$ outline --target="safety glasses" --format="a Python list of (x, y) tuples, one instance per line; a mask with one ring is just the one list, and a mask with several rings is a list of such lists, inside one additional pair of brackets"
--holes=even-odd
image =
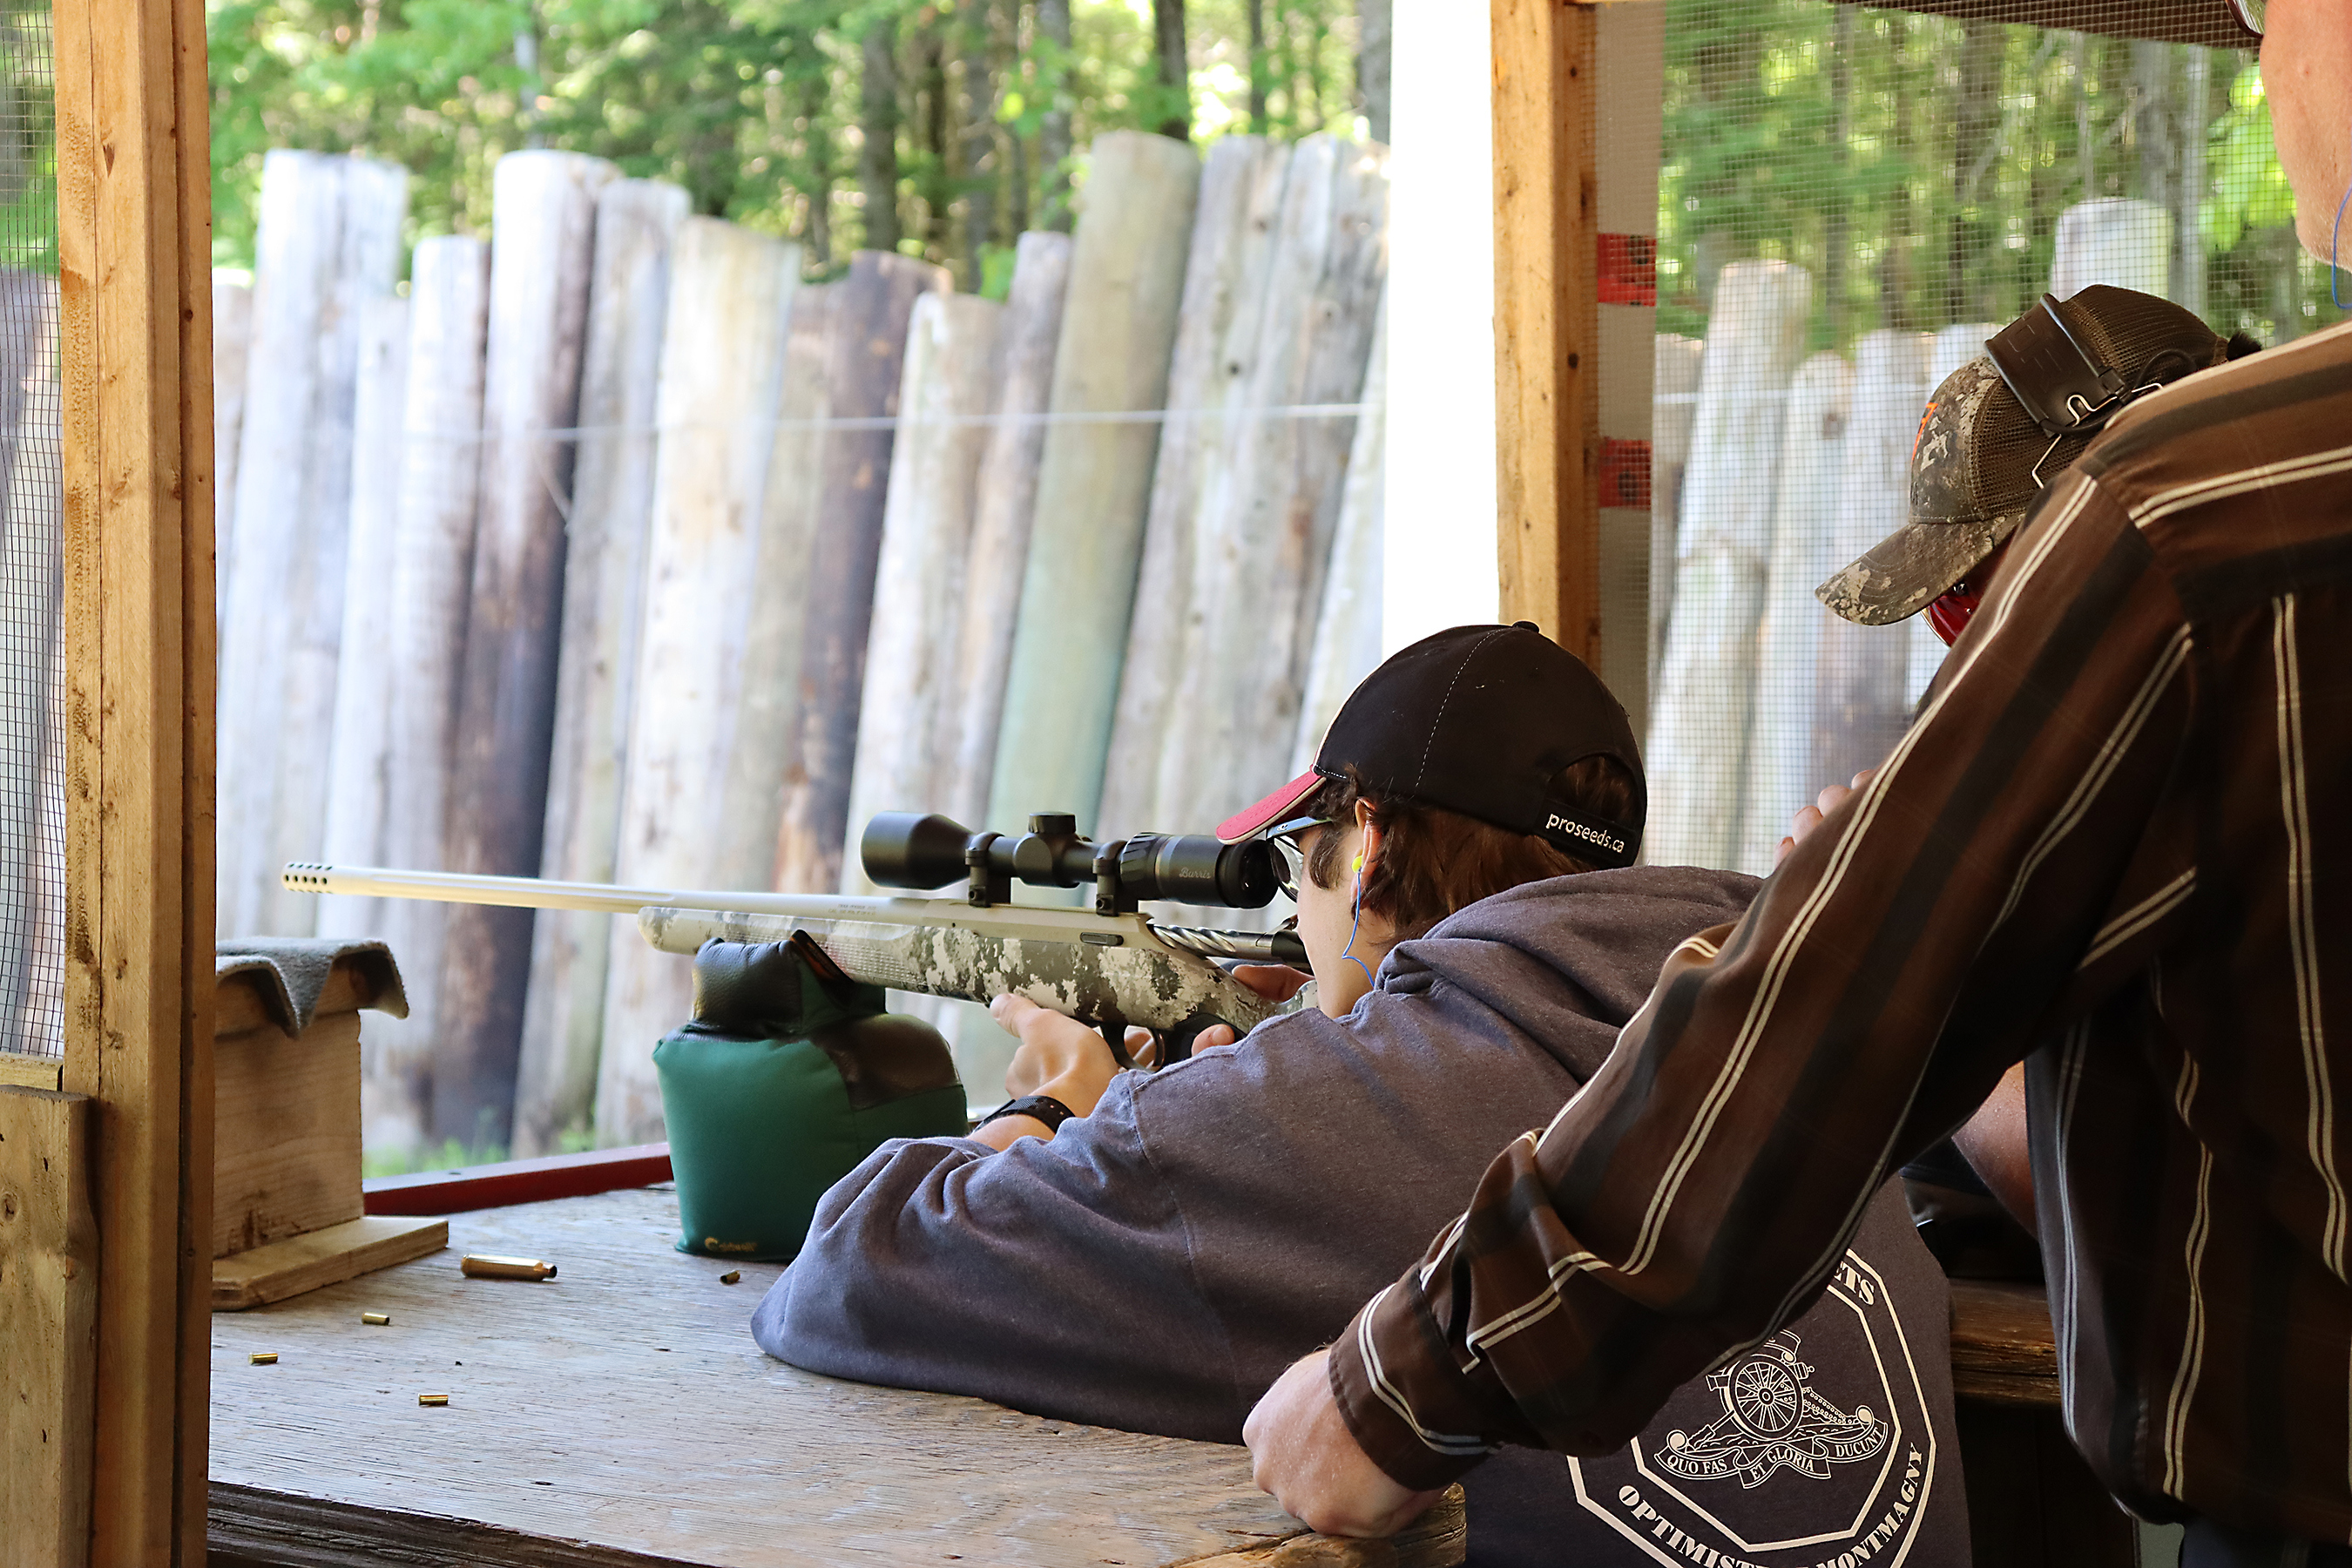
[(1306, 850), (1299, 841), (1303, 835), (1316, 828), (1330, 826), (1337, 820), (1327, 816), (1307, 816), (1286, 820), (1266, 830), (1263, 836), (1273, 850), (1273, 868), (1276, 882), (1282, 893), (1296, 902), (1305, 873)]
[(2250, 33), (2258, 37), (2263, 37), (2267, 0), (2228, 0), (2230, 9), (2238, 20)]

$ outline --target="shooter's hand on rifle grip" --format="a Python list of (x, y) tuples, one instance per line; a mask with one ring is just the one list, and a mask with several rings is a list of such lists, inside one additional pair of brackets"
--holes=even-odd
[(1790, 833), (1781, 839), (1775, 854), (1775, 868), (1835, 808), (1853, 794), (1866, 787), (1874, 777), (1877, 769), (1864, 769), (1853, 776), (1851, 786), (1830, 785), (1821, 791), (1814, 805), (1801, 808), (1792, 817)]

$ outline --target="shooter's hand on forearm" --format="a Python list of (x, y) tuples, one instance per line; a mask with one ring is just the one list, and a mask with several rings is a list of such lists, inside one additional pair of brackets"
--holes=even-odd
[(1437, 1501), (1442, 1491), (1412, 1491), (1395, 1482), (1367, 1456), (1349, 1430), (1331, 1391), (1325, 1352), (1317, 1352), (1294, 1363), (1258, 1402), (1244, 1424), (1244, 1436), (1253, 1458), (1253, 1479), (1295, 1517), (1324, 1534), (1354, 1537), (1391, 1536)]

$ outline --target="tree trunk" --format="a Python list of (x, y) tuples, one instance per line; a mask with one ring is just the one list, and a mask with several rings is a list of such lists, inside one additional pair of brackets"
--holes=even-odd
[(920, 11), (908, 53), (913, 89), (910, 103), (921, 157), (917, 184), (919, 229), (916, 236), (926, 256), (946, 256), (954, 239), (949, 211), (955, 186), (949, 125), (950, 95), (945, 35), (936, 11)]
[[(1267, 78), (1268, 72), (1264, 15), (1265, 0), (1246, 0), (1247, 60), (1248, 65), (1250, 132), (1264, 136), (1267, 132)], [(1374, 0), (1385, 16), (1390, 0)]]
[[(2179, 180), (2172, 46), (2161, 42), (2136, 39), (2130, 45), (2134, 124), (2141, 176), (2140, 197), (2170, 214), (2175, 208)], [(2177, 299), (2178, 272), (2173, 256), (2168, 255), (2158, 276), (2163, 286), (2152, 290)], [(2174, 247), (2181, 243), (2178, 224), (2174, 225)]]
[(1978, 193), (1986, 188), (1990, 170), (1981, 167), (1994, 156), (2000, 119), (2000, 50), (2003, 30), (1992, 23), (1969, 26), (1961, 47), (1951, 175), (1952, 209), (1948, 220), (1944, 321), (1958, 321), (1976, 314), (1998, 313), (2000, 299), (1981, 299), (1972, 275), (1992, 225), (1987, 217), (1969, 216), (1982, 210)]
[[(888, 427), (831, 431), (824, 452), (817, 526), (808, 564), (809, 600), (799, 679), (801, 695), (778, 847), (778, 884), (786, 891), (831, 893), (838, 889), (871, 613), (894, 434)], [(897, 415), (907, 328), (917, 297), (950, 286), (944, 271), (909, 258), (860, 251), (833, 296), (835, 319), (827, 374), (831, 417), (839, 420), (872, 420)]]
[(1037, 85), (1049, 105), (1042, 115), (1038, 138), (1040, 170), (1044, 182), (1042, 205), (1043, 227), (1055, 232), (1071, 233), (1076, 218), (1071, 201), (1072, 120), (1067, 76), (1073, 44), (1069, 0), (1036, 0), (1035, 16), (1038, 33), (1048, 47), (1049, 70)]
[(870, 25), (863, 39), (860, 113), (859, 183), (863, 198), (864, 249), (895, 252), (901, 238), (898, 215), (898, 173), (896, 144), (898, 119), (895, 19), (885, 18)]
[[(1908, 456), (1930, 385), (1927, 376), (1932, 341), (1927, 335), (1888, 331), (1868, 334), (1856, 344), (1845, 453), (1846, 480), (1824, 553), (1838, 564), (1853, 560), (1908, 519)], [(1882, 763), (1902, 734), (1907, 715), (1902, 701), (1909, 653), (1906, 626), (1860, 626), (1822, 612), (1818, 622), (1813, 710), (1812, 775), (1817, 787), (1845, 783), (1858, 771)]]
[[(1359, 0), (1360, 40), (1357, 70), (1359, 94), (1370, 140), (1384, 145), (1391, 140), (1392, 0)], [(1264, 96), (1255, 62), (1263, 42), (1253, 41), (1253, 130), (1258, 129)], [(1262, 31), (1261, 9), (1265, 0), (1250, 0), (1255, 39)]]
[[(1847, 266), (1851, 246), (1849, 212), (1852, 201), (1849, 170), (1853, 126), (1853, 14), (1851, 6), (1833, 6), (1830, 81), (1833, 121), (1832, 174), (1824, 226), (1823, 282), (1830, 344), (1842, 350), (1849, 335), (1846, 306)], [(1659, 569), (1654, 555), (1653, 571)]]
[[(761, 879), (759, 868), (719, 864), (717, 855), (730, 750), (737, 740), (745, 647), (753, 620), (761, 506), (783, 371), (791, 300), (801, 268), (798, 247), (717, 219), (691, 216), (677, 226), (671, 248), (669, 296), (656, 401), (660, 432), (646, 537), (635, 692), (630, 713), (614, 879), (627, 885), (712, 888)], [(625, 920), (608, 921), (604, 1041), (597, 1075), (596, 1123), (600, 1142), (628, 1145), (662, 1137), (660, 1093), (651, 1058), (656, 1043), (691, 1012), (692, 971), (647, 945)]]
[[(508, 154), (497, 164), (479, 508), (448, 798), (446, 869), (530, 876), (540, 870), (557, 683), (568, 505), (575, 446), (549, 433), (575, 426), (597, 193), (619, 174), (613, 164), (580, 154), (545, 150)], [(457, 905), (447, 915), (442, 986), (442, 1032), (435, 1046), (430, 1137), (472, 1146), (508, 1143), (532, 939), (531, 911)]]
[(1814, 586), (1846, 562), (1835, 554), (1833, 535), (1846, 488), (1845, 436), (1851, 407), (1853, 373), (1842, 355), (1824, 352), (1807, 358), (1793, 379), (1783, 421), (1762, 607), (1755, 645), (1755, 681), (1734, 868), (1766, 875), (1790, 817), (1826, 782), (1812, 773), (1813, 697), (1822, 625), (1829, 617), (1813, 595)]
[(2210, 60), (2205, 49), (2192, 47), (2184, 50), (2179, 174), (2175, 185), (2175, 252), (2173, 270), (2174, 300), (2201, 317), (2206, 314), (2206, 267), (2200, 218), (2208, 177), (2204, 156), (2210, 113)]
[(995, 188), (997, 178), (994, 71), (994, 21), (997, 5), (991, 0), (965, 25), (960, 99), (961, 110), (960, 183), (962, 192), (963, 267), (961, 285), (966, 292), (980, 294), (984, 287), (985, 252), (995, 240)]
[(1020, 236), (999, 351), (999, 379), (992, 409), (1002, 422), (991, 427), (976, 480), (977, 499), (964, 574), (960, 649), (951, 668), (956, 689), (939, 752), (950, 769), (940, 809), (975, 828), (984, 825), (1004, 699), (1005, 682), (1029, 548), (1046, 427), (1045, 422), (1069, 277), (1072, 241), (1066, 236), (1036, 232)]
[(1167, 107), (1157, 128), (1160, 134), (1189, 142), (1191, 129), (1191, 109), (1183, 0), (1153, 0), (1152, 7), (1159, 82), (1164, 92)]
[[(323, 853), (331, 864), (389, 865), (385, 837), (389, 716), (395, 667), (383, 657), (393, 608), (388, 593), (396, 545), (398, 485), (402, 467), (409, 341), (409, 300), (377, 297), (361, 301), (341, 639), (331, 730)], [(320, 900), (317, 933), (323, 937), (355, 938), (377, 934), (383, 908), (379, 900), (332, 897)]]
[[(1153, 825), (1204, 826), (1243, 808), (1282, 776), (1292, 750), (1309, 652), (1355, 428), (1350, 418), (1239, 417), (1211, 426), (1223, 480), (1202, 496), (1190, 563), (1192, 610), (1170, 709), (1182, 739), (1162, 741)], [(1300, 141), (1292, 156), (1255, 339), (1244, 345), (1247, 370), (1237, 402), (1249, 410), (1351, 403), (1360, 398), (1384, 272), (1389, 184), (1383, 162), (1353, 143), (1318, 133)]]
[(1129, 622), (1108, 750), (1103, 768), (1098, 825), (1108, 836), (1176, 829), (1159, 817), (1156, 801), (1160, 763), (1191, 620), (1195, 526), (1204, 494), (1215, 487), (1231, 410), (1243, 405), (1292, 149), (1256, 136), (1227, 136), (1211, 146), (1201, 175), (1165, 397), (1171, 414), (1161, 428), (1150, 481), (1135, 606)]
[[(661, 182), (622, 180), (599, 194), (578, 414), (581, 427), (566, 562), (557, 707), (542, 851), (541, 874), (559, 879), (609, 882), (614, 874), (657, 445), (656, 404), (668, 300), (672, 241), (690, 205), (687, 191)], [(518, 1158), (554, 1154), (564, 1132), (587, 1126), (593, 1116), (604, 1016), (611, 918), (585, 911), (544, 910), (535, 919), (530, 988), (525, 1005), (512, 1142)]]
[[(394, 609), (383, 659), (398, 673), (391, 693), (384, 863), (429, 869), (443, 868), (458, 670), (464, 655), (479, 479), (489, 259), (483, 239), (454, 236), (424, 239), (415, 247), (412, 267), (410, 345), (397, 531), (388, 588)], [(380, 1014), (370, 1020), (363, 1041), (362, 1138), (368, 1149), (416, 1150), (425, 1142), (447, 906), (421, 900), (386, 900), (381, 931), (403, 968), (408, 1007), (405, 1019)]]
[(942, 294), (918, 299), (912, 312), (899, 402), (902, 425), (893, 448), (843, 851), (842, 892), (865, 895), (882, 891), (866, 879), (856, 854), (865, 824), (877, 811), (942, 811), (954, 787), (942, 732), (952, 744), (958, 648), (981, 464), (988, 443), (988, 414), (1003, 306), (971, 296)]
[(1754, 671), (1755, 636), (1762, 610), (1785, 399), (1801, 355), (1812, 299), (1811, 277), (1801, 268), (1778, 259), (1750, 259), (1724, 267), (1708, 322), (1678, 537), (1675, 594), (1646, 755), (1654, 780), (1647, 841), (1651, 863), (1729, 868), (1735, 855)]
[(234, 560), (226, 577), (234, 595), (222, 623), (218, 731), (218, 930), (229, 935), (309, 935), (316, 921), (315, 896), (286, 890), (277, 873), (287, 860), (315, 858), (325, 825), (328, 756), (341, 639), (361, 300), (392, 294), (406, 205), (406, 174), (382, 163), (279, 150), (265, 159), (247, 398), (241, 443)]
[(802, 110), (806, 122), (812, 180), (808, 194), (809, 212), (804, 244), (804, 263), (817, 276), (829, 275), (833, 263), (830, 205), (834, 179), (831, 140), (823, 120), (827, 105), (826, 83), (822, 77), (806, 85)]
[[(989, 817), (991, 824), (1017, 825), (1034, 812), (1070, 810), (1088, 831), (1096, 816), (1133, 599), (1159, 425), (1140, 420), (1130, 423), (1060, 422), (1048, 426), (1041, 463), (1033, 532), (1009, 670)], [(1050, 404), (1057, 416), (1162, 408), (1201, 172), (1192, 153), (1160, 137), (1114, 131), (1095, 139), (1088, 212), (1076, 244)]]

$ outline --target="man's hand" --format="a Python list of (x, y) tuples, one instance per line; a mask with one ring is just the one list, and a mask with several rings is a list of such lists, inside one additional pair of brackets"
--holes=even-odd
[[(1078, 1116), (1089, 1115), (1119, 1068), (1102, 1037), (1090, 1026), (1023, 998), (1008, 994), (997, 996), (989, 1007), (992, 1020), (1022, 1041), (1005, 1076), (1008, 1099), (1042, 1093), (1060, 1101)], [(978, 1129), (973, 1137), (1001, 1151), (1023, 1136), (1052, 1137), (1051, 1130), (1033, 1118), (1008, 1115)], [(1131, 1058), (1151, 1043), (1149, 1031), (1133, 1029), (1125, 1037)]]
[(1872, 767), (1853, 775), (1851, 786), (1829, 785), (1820, 792), (1815, 804), (1801, 808), (1792, 816), (1790, 833), (1780, 840), (1775, 854), (1775, 868), (1792, 852), (1798, 843), (1818, 827), (1826, 816), (1853, 793), (1866, 787), (1878, 771)]
[(1324, 1534), (1354, 1537), (1391, 1536), (1437, 1501), (1443, 1491), (1412, 1491), (1397, 1484), (1365, 1454), (1348, 1429), (1329, 1388), (1326, 1352), (1317, 1352), (1294, 1363), (1258, 1402), (1244, 1424), (1244, 1436), (1253, 1458), (1253, 1479), (1295, 1517)]

